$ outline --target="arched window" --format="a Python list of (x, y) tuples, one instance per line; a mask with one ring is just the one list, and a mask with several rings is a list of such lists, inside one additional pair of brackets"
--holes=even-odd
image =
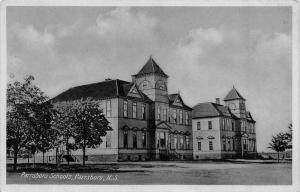
[(133, 148), (137, 148), (137, 133), (135, 130), (133, 133)]
[(124, 148), (127, 148), (128, 146), (128, 131), (126, 130), (124, 130), (123, 135), (123, 144)]
[(144, 130), (142, 133), (142, 140), (143, 148), (146, 148), (146, 133)]

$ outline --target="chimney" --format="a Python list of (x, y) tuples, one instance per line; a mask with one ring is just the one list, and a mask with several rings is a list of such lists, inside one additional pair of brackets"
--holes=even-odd
[(220, 98), (216, 98), (216, 103), (219, 104), (220, 104)]

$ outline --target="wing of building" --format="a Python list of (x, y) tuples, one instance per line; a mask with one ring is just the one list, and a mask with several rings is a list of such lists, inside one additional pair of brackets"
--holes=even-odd
[(256, 139), (255, 122), (252, 117), (250, 112), (246, 110), (245, 100), (239, 92), (233, 87), (231, 91), (224, 97), (225, 106), (220, 104), (220, 100), (218, 98), (215, 103), (201, 103), (194, 106), (193, 111), (193, 155), (194, 159), (213, 159), (236, 158), (254, 158), (256, 155)]

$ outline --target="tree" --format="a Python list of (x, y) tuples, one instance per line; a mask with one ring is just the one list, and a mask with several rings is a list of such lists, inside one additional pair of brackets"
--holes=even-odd
[(86, 99), (88, 100), (84, 100), (76, 101), (72, 106), (70, 120), (70, 124), (74, 130), (74, 136), (75, 144), (76, 148), (82, 149), (83, 155), (83, 165), (85, 165), (85, 154), (86, 147), (90, 148), (94, 148), (98, 145), (102, 143), (101, 136), (105, 136), (108, 131), (113, 129), (109, 125), (109, 121), (105, 117), (97, 102), (90, 99)]
[[(58, 105), (55, 107), (56, 111), (56, 115), (54, 115), (53, 124), (52, 122), (53, 129), (57, 130), (56, 142), (54, 146), (57, 148), (56, 156), (57, 156), (58, 152), (58, 147), (62, 144), (67, 147), (66, 148), (67, 152), (67, 156), (71, 155), (70, 154), (70, 149), (74, 148), (73, 144), (69, 142), (69, 138), (74, 138), (74, 132), (72, 118), (73, 113), (72, 108), (73, 108), (72, 103), (67, 104), (63, 105)], [(70, 159), (68, 158), (67, 159), (68, 165)], [(59, 160), (57, 158), (57, 164)]]
[(292, 131), (293, 127), (292, 124), (289, 124), (288, 129), (289, 129), (288, 132), (284, 133), (286, 134), (286, 138), (288, 143), (287, 149), (291, 149), (292, 147)]
[(12, 148), (14, 152), (14, 171), (17, 167), (17, 159), (18, 153), (20, 149), (26, 147), (29, 143), (31, 144), (35, 139), (37, 135), (35, 131), (37, 130), (36, 125), (44, 124), (39, 121), (44, 118), (37, 118), (39, 112), (40, 111), (36, 110), (40, 108), (41, 104), (45, 103), (48, 98), (38, 87), (32, 84), (34, 77), (32, 76), (28, 76), (23, 83), (17, 81), (12, 84), (8, 84), (7, 93), (7, 147), (8, 149)]
[(273, 136), (269, 147), (270, 148), (275, 151), (277, 152), (278, 158), (278, 163), (279, 161), (279, 154), (280, 152), (284, 152), (287, 148), (289, 144), (288, 139), (287, 141), (286, 133), (281, 132), (277, 134), (278, 135)]
[(43, 155), (43, 164), (44, 162), (44, 155), (46, 152), (54, 147), (56, 138), (56, 130), (52, 128), (52, 121), (53, 117), (56, 112), (53, 108), (53, 105), (48, 101), (47, 100), (46, 102), (36, 105), (34, 110), (35, 112), (33, 116), (34, 117), (34, 121), (32, 122), (34, 126), (34, 131), (33, 135), (37, 150), (39, 150)]

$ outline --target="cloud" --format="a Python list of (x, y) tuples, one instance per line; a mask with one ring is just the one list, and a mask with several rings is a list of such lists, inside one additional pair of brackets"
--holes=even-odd
[(29, 25), (25, 26), (20, 24), (16, 24), (12, 26), (9, 31), (10, 31), (9, 36), (14, 36), (18, 40), (23, 43), (23, 45), (27, 47), (27, 48), (31, 48), (37, 50), (38, 50), (44, 47), (52, 47), (55, 43), (56, 40), (54, 35), (46, 31), (40, 32), (32, 25)]
[(99, 14), (99, 15), (94, 26), (89, 27), (88, 31), (92, 34), (96, 35), (100, 39), (103, 41), (105, 40), (109, 42), (114, 44), (115, 43), (122, 44), (127, 47), (129, 42), (130, 44), (139, 43), (151, 43), (156, 40), (155, 32), (157, 25), (157, 20), (152, 17), (148, 16), (142, 12), (134, 11), (131, 8), (117, 8), (105, 14)]

